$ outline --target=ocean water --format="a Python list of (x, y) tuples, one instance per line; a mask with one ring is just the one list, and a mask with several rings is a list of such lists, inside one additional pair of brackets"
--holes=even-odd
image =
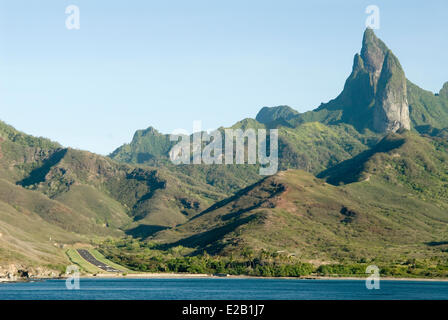
[(422, 300), (426, 299), (439, 300), (448, 299), (448, 282), (432, 281), (392, 281), (384, 280), (380, 282), (380, 290), (368, 290), (365, 285), (365, 281), (357, 280), (311, 280), (277, 279), (209, 279), (80, 279), (80, 290), (67, 290), (65, 280), (50, 280), (20, 283), (0, 283), (0, 300), (90, 300), (127, 299), (150, 300), (281, 300), (353, 300), (374, 300), (379, 299), (383, 300), (412, 299)]

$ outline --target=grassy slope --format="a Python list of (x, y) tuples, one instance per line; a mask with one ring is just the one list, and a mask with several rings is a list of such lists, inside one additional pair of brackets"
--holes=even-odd
[[(244, 246), (283, 248), (309, 259), (351, 259), (369, 255), (361, 249), (397, 245), (399, 249), (387, 250), (402, 255), (413, 238), (419, 254), (425, 255), (432, 250), (439, 255), (444, 245), (428, 247), (421, 241), (443, 241), (447, 187), (445, 143), (442, 139), (426, 140), (403, 136), (401, 146), (367, 150), (380, 137), (366, 130), (360, 133), (342, 122), (357, 123), (366, 116), (357, 113), (359, 92), (364, 90), (362, 79), (353, 84), (355, 96), (346, 96), (336, 108), (322, 108), (300, 115), (286, 107), (263, 111), (268, 113), (261, 123), (251, 119), (241, 121), (232, 128), (280, 128), (280, 168), (302, 169), (314, 173), (331, 168), (320, 175), (333, 184), (351, 183), (340, 187), (323, 184), (305, 173), (289, 171), (239, 193), (237, 197), (220, 203), (198, 218), (187, 221), (216, 201), (260, 179), (256, 167), (238, 166), (170, 166), (165, 156), (172, 143), (163, 135), (151, 128), (137, 132), (131, 144), (124, 146), (111, 155), (118, 160), (135, 164), (155, 164), (158, 168), (127, 166), (87, 152), (63, 148), (48, 139), (32, 137), (0, 122), (0, 195), (2, 227), (10, 242), (4, 242), (0, 256), (5, 261), (11, 257), (33, 261), (39, 258), (38, 251), (51, 252), (48, 261), (61, 261), (60, 251), (45, 243), (39, 232), (21, 230), (17, 226), (28, 222), (22, 213), (41, 219), (38, 225), (48, 233), (60, 235), (61, 230), (69, 230), (60, 242), (68, 243), (77, 237), (72, 232), (94, 235), (120, 235), (118, 228), (128, 229), (127, 233), (145, 237), (168, 226), (184, 224), (175, 230), (161, 232), (156, 238), (221, 252), (237, 250)], [(446, 131), (440, 129), (448, 125), (448, 87), (437, 96), (408, 82), (408, 98), (413, 128), (446, 139)], [(276, 194), (274, 182), (300, 192)], [(21, 250), (21, 241), (39, 243), (40, 249)], [(350, 104), (354, 109), (346, 120), (341, 112)], [(13, 225), (9, 222), (14, 211), (20, 212)], [(312, 205), (310, 209), (300, 202), (301, 198), (308, 199)], [(363, 243), (358, 248), (351, 243)], [(428, 230), (438, 232), (431, 235)]]
[(90, 223), (87, 219), (82, 219), (82, 217), (77, 217), (71, 209), (56, 201), (50, 199), (40, 193), (24, 189), (9, 182), (4, 180), (0, 180), (0, 200), (19, 210), (35, 214), (47, 222), (57, 226), (68, 231), (80, 232), (80, 226)]
[[(343, 124), (327, 126), (318, 122), (313, 122), (296, 125), (277, 119), (272, 123), (265, 125), (253, 119), (245, 119), (230, 127), (234, 129), (254, 129), (279, 128), (279, 165), (280, 169), (294, 168), (317, 173), (344, 160), (348, 159), (365, 150), (381, 137), (369, 131), (361, 134), (351, 126)], [(263, 178), (258, 174), (259, 166), (243, 165), (174, 165), (169, 162), (167, 153), (158, 152), (168, 148), (161, 148), (151, 149), (154, 138), (149, 139), (148, 135), (161, 135), (152, 131), (139, 140), (140, 134), (136, 134), (132, 143), (116, 150), (111, 156), (114, 159), (134, 164), (139, 164), (161, 168), (172, 175), (179, 176), (180, 180), (189, 179), (188, 185), (195, 185), (204, 186), (220, 196), (213, 200), (219, 200)]]
[[(0, 122), (0, 202), (3, 206), (0, 211), (1, 231), (0, 263), (24, 263), (28, 265), (57, 264), (68, 264), (67, 256), (55, 245), (70, 244), (76, 241), (86, 241), (93, 237), (110, 235), (117, 236), (124, 234), (119, 229), (128, 229), (132, 235), (135, 227), (144, 235), (151, 226), (166, 225), (172, 226), (185, 221), (190, 217), (224, 196), (186, 176), (179, 177), (164, 171), (151, 168), (140, 168), (118, 163), (110, 159), (87, 152), (62, 148), (57, 144), (45, 139), (33, 137), (22, 133)], [(33, 226), (27, 220), (30, 216), (37, 220)], [(21, 213), (15, 216), (14, 225), (9, 222), (16, 211)]]
[(135, 167), (124, 164), (120, 164), (108, 158), (82, 151), (67, 149), (66, 153), (56, 162), (47, 167), (43, 180), (38, 178), (41, 176), (39, 170), (43, 170), (45, 164), (35, 170), (25, 179), (27, 187), (37, 190), (68, 205), (76, 207), (80, 213), (87, 216), (98, 224), (113, 227), (125, 227), (131, 222), (130, 218), (149, 225), (171, 226), (186, 221), (188, 217), (200, 211), (200, 208), (224, 196), (187, 177), (179, 178), (165, 170), (148, 167)]
[(14, 204), (12, 205), (0, 200), (0, 261), (2, 265), (13, 263), (17, 263), (32, 266), (49, 266), (66, 265), (68, 261), (60, 246), (63, 244), (68, 244), (83, 240), (83, 238), (73, 233), (70, 233), (54, 225), (49, 223), (33, 212), (26, 206)]
[(82, 229), (84, 233), (107, 234), (116, 234), (114, 229), (136, 226), (131, 224), (132, 220), (138, 220), (145, 225), (154, 225), (171, 226), (183, 222), (215, 201), (226, 196), (204, 183), (197, 183), (194, 178), (181, 173), (173, 174), (166, 170), (147, 167), (140, 168), (118, 163), (108, 158), (83, 151), (63, 148), (44, 139), (35, 138), (16, 131), (11, 127), (0, 123), (0, 177), (29, 189), (37, 191), (65, 206), (74, 218), (79, 217), (79, 225), (62, 219), (56, 222), (78, 232)]
[(294, 128), (284, 127), (279, 127), (280, 151), (279, 149), (280, 165), (280, 169), (301, 169), (313, 173), (317, 173), (342, 161), (350, 158), (365, 150), (379, 139), (379, 135), (368, 132), (362, 134), (356, 131), (352, 126), (343, 124), (328, 126), (318, 122), (308, 122), (300, 125)]
[(419, 126), (429, 125), (436, 128), (444, 128), (448, 127), (448, 96), (441, 96), (420, 88), (408, 80), (407, 83), (407, 94), (410, 107), (410, 115), (413, 127), (418, 129)]
[[(400, 163), (405, 156), (414, 157), (413, 151), (431, 147), (435, 154), (427, 153), (432, 161), (446, 157), (446, 151), (438, 150), (432, 140), (410, 135), (402, 137), (409, 140), (401, 148), (390, 150), (383, 154), (379, 153), (375, 157), (385, 158), (395, 163), (396, 167), (387, 161), (377, 163), (377, 168), (370, 173), (369, 179), (341, 186), (333, 186), (303, 171), (291, 170), (280, 173), (261, 182), (218, 204), (191, 221), (173, 230), (160, 231), (153, 240), (168, 243), (168, 247), (180, 245), (195, 248), (198, 254), (205, 249), (212, 253), (229, 254), (238, 254), (247, 247), (257, 251), (262, 249), (287, 251), (305, 260), (325, 262), (346, 261), (352, 262), (364, 259), (383, 259), (388, 261), (412, 258), (421, 258), (446, 259), (443, 244), (448, 236), (448, 200), (439, 193), (430, 196), (418, 188), (414, 188), (411, 181), (406, 182), (402, 180)], [(418, 183), (418, 177), (427, 173), (426, 169), (417, 166), (413, 182)], [(395, 155), (401, 153), (400, 158)], [(434, 190), (440, 187), (435, 185)], [(285, 191), (279, 192), (283, 187)]]
[(89, 185), (74, 185), (69, 190), (54, 197), (55, 200), (64, 204), (73, 210), (83, 218), (87, 219), (94, 225), (98, 225), (102, 227), (117, 228), (124, 226), (130, 223), (131, 219), (127, 214), (126, 209), (117, 201)]

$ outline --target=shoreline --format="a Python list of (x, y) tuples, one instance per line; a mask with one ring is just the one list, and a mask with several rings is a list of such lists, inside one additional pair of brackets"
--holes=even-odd
[[(98, 274), (84, 274), (79, 277), (81, 279), (159, 279), (274, 279), (297, 280), (348, 280), (365, 281), (368, 277), (332, 276), (314, 276), (292, 277), (265, 277), (245, 275), (224, 275), (204, 274), (170, 273), (133, 273), (123, 274), (102, 273)], [(4, 283), (17, 283), (52, 280), (65, 280), (71, 277), (68, 275), (63, 275), (58, 277), (30, 278), (22, 278), (13, 280), (5, 279), (0, 279), (0, 285)], [(381, 277), (379, 281), (405, 281), (428, 282), (448, 282), (448, 278), (409, 278)]]
[[(299, 280), (352, 280), (365, 281), (368, 277), (333, 276), (314, 276), (292, 277), (267, 277), (244, 275), (229, 275), (225, 276), (221, 275), (205, 274), (194, 274), (172, 273), (136, 273), (123, 275), (123, 274), (105, 274), (89, 275), (84, 275), (80, 276), (80, 279), (276, 279)], [(381, 277), (379, 281), (407, 281), (448, 282), (448, 278), (405, 278), (401, 277), (397, 278), (393, 277)], [(55, 279), (66, 279), (67, 277), (63, 276)]]

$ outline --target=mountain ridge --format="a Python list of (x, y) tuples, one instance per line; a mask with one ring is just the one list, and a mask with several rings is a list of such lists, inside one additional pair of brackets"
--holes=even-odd
[[(352, 71), (345, 84), (343, 91), (334, 99), (302, 114), (288, 106), (263, 107), (254, 118), (235, 124), (230, 128), (286, 128), (297, 129), (306, 123), (319, 122), (332, 128), (346, 124), (354, 127), (367, 142), (363, 147), (368, 148), (374, 143), (375, 137), (390, 132), (395, 132), (401, 128), (418, 131), (421, 126), (430, 125), (435, 128), (440, 129), (448, 126), (448, 81), (437, 95), (425, 91), (406, 79), (403, 69), (398, 59), (386, 45), (383, 41), (376, 37), (372, 29), (367, 28), (364, 33), (362, 43), (361, 52), (355, 54)], [(158, 132), (153, 139), (165, 140), (165, 145), (151, 148), (152, 141), (145, 143), (144, 139), (138, 138), (137, 131), (131, 143), (118, 148), (109, 156), (114, 159), (130, 163), (153, 164), (161, 159), (168, 160), (167, 150), (173, 145), (168, 142), (168, 134), (161, 138)], [(286, 136), (280, 136), (280, 148), (284, 150), (289, 148), (291, 144)], [(283, 168), (294, 168), (308, 170), (306, 166), (292, 166), (279, 164)], [(294, 152), (293, 158), (307, 157), (306, 155)]]
[[(29, 136), (0, 121), (0, 258), (4, 261), (48, 265), (65, 263), (64, 246), (80, 242), (87, 243), (93, 239), (134, 237), (146, 240), (165, 251), (182, 246), (190, 250), (188, 254), (247, 255), (246, 249), (261, 251), (267, 248), (273, 252), (285, 250), (299, 259), (323, 263), (353, 262), (378, 255), (389, 261), (402, 261), (409, 251), (415, 250), (413, 257), (443, 261), (445, 247), (434, 246), (430, 248), (427, 243), (443, 243), (447, 238), (448, 182), (448, 81), (437, 94), (423, 90), (407, 79), (398, 59), (371, 30), (365, 30), (361, 51), (354, 56), (352, 71), (338, 97), (308, 112), (300, 113), (288, 106), (263, 107), (254, 119), (246, 118), (234, 124), (231, 129), (279, 129), (279, 173), (269, 177), (261, 177), (254, 165), (173, 165), (168, 155), (174, 142), (152, 127), (136, 131), (131, 142), (118, 148), (107, 157), (84, 151), (64, 147), (47, 139)], [(32, 220), (41, 231), (33, 230)], [(393, 248), (382, 253), (384, 247)]]
[[(424, 255), (443, 260), (443, 248), (429, 248), (427, 243), (440, 242), (448, 235), (445, 224), (448, 220), (448, 189), (446, 172), (448, 160), (447, 141), (420, 137), (417, 133), (401, 132), (388, 134), (362, 161), (370, 165), (359, 167), (363, 174), (354, 174), (355, 178), (345, 184), (330, 185), (324, 180), (300, 170), (281, 171), (256, 183), (225, 200), (217, 203), (193, 219), (172, 229), (161, 231), (149, 239), (167, 247), (182, 246), (193, 249), (196, 254), (205, 250), (211, 254), (239, 256), (244, 249), (256, 252), (261, 250), (274, 251), (283, 250), (306, 261), (318, 261), (332, 263), (343, 260), (375, 259), (381, 258), (391, 261), (400, 261), (404, 254), (408, 257)], [(331, 181), (331, 175), (324, 174), (320, 177)], [(427, 170), (432, 162), (439, 165)], [(403, 164), (410, 172), (402, 172)], [(356, 169), (356, 166), (347, 166), (347, 170)], [(435, 181), (439, 181), (438, 185), (429, 187)], [(394, 249), (383, 253), (385, 247)], [(439, 174), (445, 178), (439, 180)], [(337, 248), (346, 248), (346, 252)], [(438, 143), (443, 143), (444, 150)], [(408, 250), (415, 250), (412, 255)]]

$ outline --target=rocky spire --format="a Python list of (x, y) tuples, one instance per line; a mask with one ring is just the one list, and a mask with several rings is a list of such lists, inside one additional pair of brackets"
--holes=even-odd
[(382, 41), (378, 39), (372, 29), (366, 29), (364, 34), (361, 53), (355, 55), (352, 73), (346, 81), (343, 91), (339, 97), (324, 107), (342, 110), (341, 121), (353, 124), (358, 129), (369, 128), (378, 132), (394, 132), (401, 128), (410, 129), (409, 108), (407, 98), (406, 78), (403, 70), (398, 60)]
[(379, 40), (371, 29), (367, 28), (364, 34), (361, 55), (365, 68), (369, 75), (370, 81), (374, 93), (373, 126), (374, 130), (380, 132), (394, 132), (401, 128), (410, 130), (410, 125), (409, 108), (407, 98), (406, 77), (398, 59), (394, 55), (380, 39)]
[(371, 84), (375, 90), (383, 67), (383, 63), (388, 50), (387, 46), (379, 39), (378, 39), (371, 28), (367, 28), (364, 33), (361, 52), (361, 59), (363, 60), (365, 69), (370, 74)]
[[(269, 108), (262, 109), (257, 117), (258, 121), (266, 123), (275, 119), (299, 118), (298, 122), (303, 121), (318, 120), (324, 123), (330, 124), (347, 123), (353, 125), (357, 130), (362, 131), (368, 129), (381, 133), (394, 132), (400, 129), (410, 129), (411, 125), (407, 92), (407, 80), (399, 61), (387, 46), (375, 35), (374, 31), (368, 28), (364, 33), (361, 52), (354, 57), (352, 72), (345, 82), (344, 88), (338, 97), (326, 103), (322, 103), (319, 107), (312, 112), (298, 115), (291, 113), (287, 107)], [(446, 84), (439, 94), (448, 96), (448, 84)]]
[(448, 82), (445, 82), (445, 83), (439, 93), (439, 97), (440, 96), (444, 98), (448, 99)]
[(408, 106), (407, 96), (406, 77), (400, 63), (393, 53), (389, 50), (384, 59), (382, 69), (377, 83), (377, 87), (375, 99), (374, 116), (374, 120), (373, 125), (375, 130), (381, 132), (394, 132), (401, 128), (410, 130), (409, 104)]

